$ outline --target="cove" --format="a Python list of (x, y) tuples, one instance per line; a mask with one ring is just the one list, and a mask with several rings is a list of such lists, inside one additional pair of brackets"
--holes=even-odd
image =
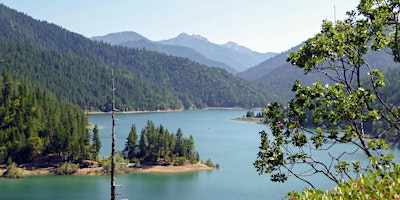
[[(247, 110), (189, 110), (180, 112), (117, 114), (116, 129), (117, 142), (115, 150), (122, 151), (132, 123), (136, 125), (138, 132), (143, 128), (148, 120), (152, 120), (156, 126), (161, 124), (171, 132), (175, 132), (178, 128), (182, 129), (183, 134), (186, 138), (191, 134), (194, 138), (196, 147), (202, 160), (212, 159), (213, 163), (218, 163), (222, 166), (217, 170), (180, 173), (138, 173), (117, 175), (116, 183), (123, 186), (117, 189), (117, 193), (121, 194), (116, 199), (164, 199), (168, 200), (183, 199), (193, 200), (202, 199), (282, 199), (288, 191), (295, 190), (299, 191), (307, 185), (300, 181), (291, 177), (284, 183), (273, 183), (269, 181), (269, 177), (264, 175), (260, 177), (253, 166), (260, 141), (258, 132), (269, 128), (265, 125), (231, 119), (246, 115)], [(59, 200), (80, 199), (110, 199), (110, 176), (61, 176), (49, 175), (47, 176), (32, 176), (21, 179), (0, 179), (0, 199), (55, 199)], [(101, 157), (109, 156), (111, 149), (111, 114), (97, 114), (89, 116), (89, 120), (92, 125), (97, 124), (100, 128), (100, 135), (102, 143)], [(324, 177), (315, 177), (313, 181), (317, 181), (319, 187), (325, 190), (335, 186)], [(397, 158), (400, 153), (399, 149), (392, 149)], [(356, 157), (361, 155), (352, 155)]]

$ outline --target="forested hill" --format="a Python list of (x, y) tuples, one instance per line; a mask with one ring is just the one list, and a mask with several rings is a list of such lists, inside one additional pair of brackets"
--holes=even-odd
[[(287, 102), (289, 99), (294, 97), (294, 93), (291, 91), (294, 81), (299, 80), (304, 85), (311, 85), (316, 82), (327, 83), (332, 83), (331, 80), (321, 73), (310, 73), (305, 75), (303, 70), (297, 67), (292, 65), (288, 62), (286, 60), (290, 53), (298, 50), (304, 44), (300, 44), (283, 53), (263, 62), (256, 66), (238, 74), (237, 75), (247, 80), (257, 84), (265, 90), (277, 95), (278, 100), (283, 103)], [(390, 68), (398, 68), (399, 64), (394, 62), (392, 56), (384, 51), (371, 51), (366, 54), (365, 58), (372, 68), (381, 70), (385, 73)]]
[[(23, 82), (14, 80), (9, 72), (0, 76), (0, 120), (0, 165), (12, 161), (19, 164), (24, 163), (28, 163), (44, 155), (52, 155), (53, 162), (62, 161), (78, 161), (90, 159), (100, 153), (91, 151), (91, 147), (89, 133), (87, 129), (88, 121), (87, 117), (78, 106), (63, 102), (58, 101), (52, 93), (45, 89), (33, 87)], [(44, 162), (39, 165), (47, 165)]]
[(135, 32), (129, 31), (125, 31), (127, 32), (111, 33), (104, 36), (98, 36), (90, 38), (96, 41), (102, 41), (109, 44), (123, 46), (132, 48), (145, 49), (150, 51), (154, 51), (174, 56), (186, 58), (204, 65), (221, 68), (225, 70), (234, 74), (238, 72), (235, 69), (222, 62), (215, 61), (210, 59), (191, 48), (183, 46), (173, 45), (167, 45), (152, 41), (139, 34)]
[(189, 60), (148, 51), (123, 47), (117, 47), (99, 42), (95, 42), (78, 34), (71, 32), (53, 24), (37, 20), (0, 4), (0, 60), (5, 61), (1, 65), (0, 72), (9, 71), (18, 79), (28, 81), (38, 86), (49, 88), (58, 98), (78, 104), (83, 108), (106, 111), (110, 111), (110, 96), (111, 68), (115, 70), (117, 93), (117, 104), (120, 109), (127, 110), (147, 110), (188, 108), (192, 106), (200, 107), (263, 107), (269, 101), (273, 100), (268, 94), (256, 86), (221, 69), (204, 66)]

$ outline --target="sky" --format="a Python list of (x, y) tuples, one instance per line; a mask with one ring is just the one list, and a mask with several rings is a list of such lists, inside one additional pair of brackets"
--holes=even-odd
[(326, 19), (331, 21), (345, 19), (347, 11), (355, 10), (360, 0), (0, 0), (0, 2), (11, 8), (24, 13), (36, 19), (56, 24), (68, 30), (88, 37), (105, 35), (111, 33), (125, 31), (134, 31), (153, 41), (163, 40), (173, 38), (182, 33), (201, 35), (213, 43), (222, 44), (232, 41), (241, 45), (262, 53), (269, 52), (281, 53), (297, 45), (316, 34), (320, 31), (322, 21)]

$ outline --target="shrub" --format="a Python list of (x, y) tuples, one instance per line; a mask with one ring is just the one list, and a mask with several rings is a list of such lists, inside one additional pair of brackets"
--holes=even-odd
[[(127, 169), (128, 171), (127, 165), (129, 162), (128, 160), (124, 159), (122, 153), (118, 153), (120, 152), (116, 153), (114, 158), (115, 162), (115, 171), (118, 172), (125, 172)], [(103, 171), (107, 172), (111, 172), (111, 157), (106, 158), (108, 159), (104, 159), (100, 161), (100, 165), (103, 167)]]
[(212, 160), (210, 158), (207, 160), (206, 161), (204, 164), (210, 167), (212, 167), (218, 169), (220, 168), (220, 164), (216, 163), (215, 165)]
[(220, 168), (220, 164), (216, 163), (215, 166), (216, 169), (219, 169)]
[(392, 172), (384, 172), (379, 169), (375, 172), (369, 170), (369, 177), (361, 175), (358, 179), (351, 180), (346, 183), (338, 185), (335, 189), (326, 191), (319, 190), (307, 188), (301, 192), (303, 193), (291, 192), (286, 196), (290, 199), (400, 199), (400, 165), (397, 165)]
[(23, 176), (22, 171), (17, 167), (16, 163), (13, 162), (7, 166), (6, 170), (3, 175), (4, 177), (9, 178), (22, 178)]
[(133, 163), (136, 165), (133, 165), (137, 168), (140, 168), (141, 167), (141, 163), (139, 159), (137, 158), (133, 158)]
[(210, 158), (207, 160), (206, 159), (205, 165), (209, 166), (210, 167), (214, 167), (214, 164)]
[(181, 166), (185, 164), (186, 160), (186, 158), (184, 157), (176, 157), (174, 160), (174, 165), (177, 166)]
[(59, 168), (55, 169), (55, 174), (60, 175), (68, 175), (73, 174), (77, 172), (79, 168), (79, 166), (80, 165), (76, 164), (70, 162), (66, 162), (62, 164)]

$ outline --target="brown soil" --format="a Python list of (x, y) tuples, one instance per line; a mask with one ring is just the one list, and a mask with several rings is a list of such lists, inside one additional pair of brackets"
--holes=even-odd
[[(186, 164), (182, 166), (175, 166), (171, 165), (167, 166), (153, 166), (142, 168), (129, 168), (122, 173), (175, 173), (206, 170), (211, 170), (215, 168), (213, 168), (199, 162), (195, 164)], [(78, 170), (79, 171), (72, 175), (87, 176), (93, 176), (108, 175), (108, 173), (104, 172), (101, 167), (96, 167), (92, 168), (82, 168)], [(35, 175), (49, 175), (54, 174), (53, 171), (54, 168), (44, 168), (32, 169), (20, 168), (24, 176)], [(5, 169), (0, 169), (0, 176), (5, 172)]]

